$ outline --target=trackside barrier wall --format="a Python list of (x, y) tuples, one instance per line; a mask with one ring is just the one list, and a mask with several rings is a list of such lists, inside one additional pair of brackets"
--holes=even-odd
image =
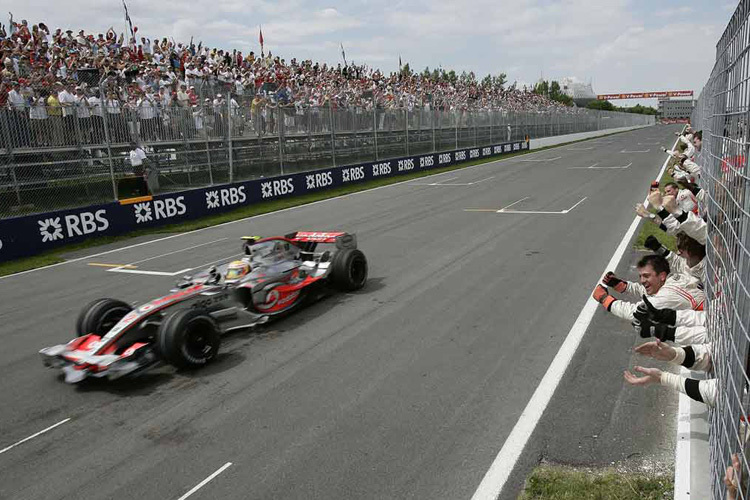
[[(723, 478), (735, 454), (739, 460), (739, 470), (735, 474), (741, 478), (735, 498), (746, 500), (750, 497), (750, 380), (748, 376), (750, 361), (750, 182), (747, 162), (750, 152), (747, 129), (750, 122), (750, 69), (750, 0), (741, 0), (716, 47), (716, 63), (701, 93), (691, 119), (693, 129), (702, 131), (702, 148), (696, 160), (701, 167), (700, 183), (706, 195), (701, 208), (707, 222), (706, 265), (705, 286), (708, 336), (710, 342), (716, 393), (715, 407), (707, 412), (709, 460), (702, 461), (700, 469), (691, 466), (690, 471), (710, 480), (710, 494), (702, 495), (692, 488), (680, 498), (729, 498)], [(684, 466), (686, 461), (677, 456), (677, 467)]]
[(615, 133), (634, 130), (652, 125), (651, 123), (642, 125), (603, 130), (562, 135), (536, 139), (531, 139), (530, 142), (529, 149), (531, 150), (577, 141), (599, 137)]
[(306, 194), (358, 183), (454, 165), (475, 160), (528, 150), (528, 142), (517, 141), (506, 143), (384, 160), (219, 185), (96, 205), (0, 220), (0, 262), (37, 254), (47, 250), (82, 241), (91, 237), (119, 235), (137, 230), (182, 222), (256, 203)]

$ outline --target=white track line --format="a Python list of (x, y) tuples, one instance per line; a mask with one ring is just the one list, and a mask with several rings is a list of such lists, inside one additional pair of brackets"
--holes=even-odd
[[(373, 188), (300, 205), (243, 218), (186, 232), (176, 234), (114, 249), (57, 263), (4, 276), (0, 276), (0, 281), (34, 272), (41, 271), (117, 252), (197, 233), (247, 221), (253, 219), (308, 207), (332, 201), (360, 195), (412, 182), (453, 172), (449, 171), (424, 176), (417, 179), (411, 179)], [(516, 160), (516, 156), (508, 158), (504, 158), (461, 168), (460, 170), (470, 170), (476, 168), (489, 166), (493, 164)], [(534, 151), (529, 150), (522, 156), (529, 156), (547, 152), (548, 149)], [(550, 149), (562, 147), (566, 144), (560, 144)]]
[(560, 156), (558, 157), (551, 158), (545, 159), (532, 160), (526, 159), (522, 159), (518, 161), (525, 162), (551, 162), (563, 158)]
[(170, 272), (154, 271), (133, 269), (121, 268), (114, 268), (112, 269), (108, 269), (107, 272), (112, 272), (130, 274), (135, 274), (155, 276), (165, 276), (169, 277), (179, 275), (187, 272), (194, 268), (188, 268), (178, 271), (174, 272)]
[(619, 152), (621, 153), (646, 153), (650, 152), (650, 149), (644, 150), (626, 150), (624, 149)]
[(528, 199), (530, 198), (527, 196), (502, 208), (499, 210), (502, 211), (515, 205), (519, 203)]
[(71, 418), (67, 418), (50, 426), (36, 433), (0, 450), (0, 455), (10, 450), (15, 447), (28, 441), (57, 427), (71, 420)]
[(228, 462), (220, 468), (209, 476), (178, 499), (179, 500), (184, 500), (186, 499), (205, 485), (233, 464), (230, 462)]
[[(496, 500), (500, 494), (516, 463), (568, 367), (599, 305), (590, 295), (586, 303), (559, 350), (505, 442), (473, 495), (471, 500)], [(612, 257), (605, 268), (605, 272), (616, 268), (623, 256), (640, 222), (640, 217), (636, 216), (626, 232)], [(669, 158), (667, 158), (655, 179), (660, 179), (666, 168)], [(647, 198), (643, 204), (649, 205)]]
[(222, 241), (229, 239), (225, 237), (216, 240), (187, 247), (176, 250), (140, 260), (129, 263), (128, 265), (134, 265), (153, 260), (167, 256), (172, 255), (197, 248), (213, 244)]
[(496, 211), (496, 213), (521, 214), (563, 214), (561, 215), (567, 214), (588, 198), (584, 197), (576, 203), (570, 208), (559, 211), (539, 211), (525, 210), (521, 211), (511, 210), (506, 210), (507, 207)]
[(568, 148), (567, 151), (586, 151), (596, 149), (593, 147), (590, 147), (586, 148)]
[[(676, 500), (690, 498), (691, 474), (690, 460), (691, 452), (691, 403), (689, 397), (679, 392), (677, 419), (677, 440), (675, 450), (674, 498)], [(679, 370), (683, 376), (690, 377), (690, 371), (683, 367)], [(680, 457), (686, 460), (679, 461)]]
[(627, 165), (623, 166), (604, 167), (600, 167), (599, 168), (598, 163), (596, 163), (588, 167), (568, 167), (568, 169), (598, 169), (607, 170), (626, 169), (632, 166), (632, 162)]

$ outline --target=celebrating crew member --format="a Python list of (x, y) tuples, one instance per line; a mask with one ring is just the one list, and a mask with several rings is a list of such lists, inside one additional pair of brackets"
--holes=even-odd
[(704, 292), (700, 290), (696, 279), (684, 274), (670, 273), (670, 267), (666, 258), (660, 255), (646, 255), (637, 262), (640, 283), (630, 282), (620, 279), (611, 271), (606, 274), (602, 281), (605, 286), (598, 285), (591, 295), (609, 311), (621, 318), (632, 322), (638, 303), (617, 299), (609, 294), (607, 287), (612, 287), (619, 293), (633, 297), (640, 301), (641, 295), (647, 295), (656, 308), (671, 308), (677, 310), (703, 310)]

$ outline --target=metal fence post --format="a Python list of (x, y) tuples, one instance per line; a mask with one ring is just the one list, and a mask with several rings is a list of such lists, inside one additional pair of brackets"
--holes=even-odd
[(437, 111), (432, 109), (431, 110), (431, 117), (432, 139), (432, 153), (436, 152), (436, 137), (435, 118)]
[(227, 111), (228, 121), (227, 125), (228, 143), (229, 182), (233, 182), (234, 175), (233, 174), (233, 148), (232, 131), (233, 111), (231, 103), (232, 103), (232, 95), (230, 91), (227, 95), (228, 96), (227, 103)]
[(373, 104), (373, 132), (374, 142), (375, 156), (375, 160), (378, 161), (379, 157), (378, 153), (378, 149), (377, 118), (377, 106)]
[(111, 144), (108, 121), (108, 113), (105, 105), (106, 101), (104, 98), (103, 91), (100, 85), (100, 109), (102, 113), (104, 133), (107, 150), (108, 160), (113, 191), (113, 200), (118, 201), (118, 193), (115, 179), (111, 149)]
[(409, 153), (409, 122), (408, 109), (404, 107), (405, 122), (406, 154), (408, 157)]
[(454, 118), (455, 130), (455, 148), (457, 151), (458, 147), (458, 130), (459, 122), (457, 118), (457, 113), (455, 110), (453, 113)]
[(328, 105), (329, 115), (329, 120), (331, 131), (331, 142), (332, 160), (332, 164), (334, 168), (336, 165), (336, 161), (335, 138), (334, 122), (333, 113), (333, 108), (330, 101)]
[(284, 123), (282, 109), (279, 105), (275, 109), (280, 116), (277, 116), (277, 134), (279, 157), (280, 175), (284, 175), (284, 164), (283, 141), (283, 131)]
[(10, 171), (17, 200), (18, 205), (20, 206), (22, 202), (21, 201), (20, 190), (15, 169), (15, 163), (11, 138), (11, 133), (10, 126), (8, 122), (8, 114), (13, 111), (0, 110), (0, 114), (2, 117), (2, 128), (5, 133), (3, 139), (5, 140), (7, 147), (6, 149), (9, 157), (9, 163), (8, 167)]

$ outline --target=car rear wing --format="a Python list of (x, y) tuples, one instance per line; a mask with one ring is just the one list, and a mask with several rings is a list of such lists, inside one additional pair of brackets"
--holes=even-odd
[(288, 234), (285, 238), (297, 243), (334, 243), (338, 249), (348, 248), (357, 249), (357, 244), (356, 235), (344, 232), (323, 232), (300, 231)]

